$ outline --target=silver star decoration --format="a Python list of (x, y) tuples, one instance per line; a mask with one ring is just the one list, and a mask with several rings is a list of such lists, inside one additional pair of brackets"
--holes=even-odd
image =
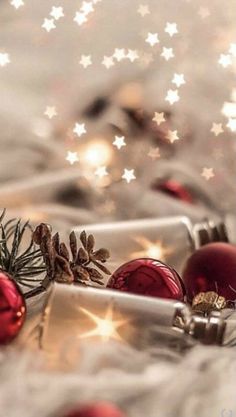
[(158, 34), (156, 33), (151, 33), (149, 32), (147, 37), (145, 41), (151, 45), (149, 46), (153, 46), (152, 47), (156, 44), (159, 43)]
[(114, 66), (113, 56), (112, 58), (112, 56), (108, 57), (109, 56), (104, 56), (103, 58), (102, 65), (103, 65), (108, 69), (109, 69), (113, 66)]
[(213, 168), (209, 168), (205, 167), (206, 168), (203, 168), (201, 175), (203, 177), (208, 181), (215, 176), (214, 171), (213, 173)]
[(125, 50), (124, 48), (118, 49), (120, 48), (116, 48), (114, 53), (113, 56), (118, 62), (119, 62), (124, 59), (126, 58)]
[(169, 91), (168, 89), (167, 96), (166, 95), (165, 100), (169, 102), (172, 106), (175, 102), (178, 102), (180, 98), (179, 97), (178, 91), (176, 90), (174, 90), (170, 89)]
[(55, 20), (59, 20), (62, 17), (64, 17), (63, 8), (64, 7), (57, 7), (53, 6), (51, 10), (50, 14)]
[(153, 160), (155, 160), (159, 158), (160, 158), (161, 154), (160, 156), (160, 151), (158, 147), (154, 148), (151, 147), (149, 150), (148, 156)]
[(48, 33), (49, 32), (54, 29), (56, 28), (54, 21), (54, 19), (49, 19), (45, 18), (43, 23), (41, 27), (45, 29)]
[(235, 57), (236, 57), (236, 43), (232, 43), (230, 44), (229, 53)]
[(233, 132), (236, 132), (236, 117), (235, 119), (233, 118), (229, 118), (228, 122), (226, 126)]
[(80, 62), (79, 60), (80, 65), (82, 65), (85, 69), (89, 66), (92, 65), (91, 55), (81, 55)]
[(184, 74), (179, 74), (175, 73), (173, 79), (172, 78), (172, 83), (174, 83), (178, 88), (182, 85), (185, 84)]
[(179, 140), (179, 138), (177, 130), (173, 131), (172, 130), (168, 130), (167, 134), (166, 136), (168, 140), (172, 143), (174, 143), (174, 142)]
[(85, 14), (80, 12), (76, 12), (75, 16), (73, 20), (80, 26), (84, 23), (87, 22), (87, 18)]
[(82, 12), (86, 15), (94, 11), (94, 8), (92, 2), (83, 1), (83, 3), (81, 7)]
[(137, 58), (138, 60), (139, 56), (137, 50), (133, 50), (129, 49), (127, 54), (126, 57), (127, 58), (132, 62), (134, 62)]
[(177, 24), (175, 23), (171, 23), (167, 22), (165, 29), (165, 32), (169, 34), (171, 38), (172, 37), (174, 36), (174, 35), (178, 33)]
[(81, 123), (75, 123), (75, 128), (74, 126), (73, 132), (77, 134), (78, 137), (81, 137), (84, 133), (85, 135), (86, 131), (85, 124), (83, 123), (79, 124)]
[(141, 5), (143, 4), (139, 5), (139, 7), (137, 11), (142, 17), (144, 17), (149, 14), (150, 14), (149, 6), (147, 5)]
[(95, 172), (95, 175), (99, 177), (99, 178), (103, 178), (103, 177), (108, 175), (108, 173), (106, 169), (106, 166), (101, 166), (103, 167), (98, 167)]
[(153, 119), (152, 120), (158, 124), (156, 125), (159, 125), (166, 120), (164, 116), (164, 112), (158, 113), (159, 112), (155, 112), (154, 115)]
[(8, 64), (10, 63), (10, 61), (9, 54), (7, 53), (0, 53), (0, 66), (3, 67)]
[(168, 61), (170, 59), (174, 57), (173, 49), (171, 48), (169, 48), (163, 47), (161, 55), (163, 57)]
[(222, 123), (213, 123), (212, 125), (211, 132), (213, 132), (215, 136), (217, 136), (223, 132), (224, 132), (224, 131), (222, 127)]
[(69, 151), (68, 150), (67, 155), (65, 159), (72, 165), (76, 162), (80, 160), (79, 159), (77, 153), (78, 152), (73, 152)]
[(119, 151), (122, 147), (126, 146), (125, 139), (125, 137), (123, 136), (115, 136), (115, 141), (113, 141), (113, 145), (117, 147), (118, 150), (119, 148)]
[(47, 116), (48, 116), (49, 119), (52, 119), (55, 115), (56, 117), (57, 113), (56, 110), (54, 106), (47, 106), (45, 112), (43, 113)]
[(131, 181), (136, 179), (136, 176), (134, 174), (134, 169), (129, 170), (125, 168), (124, 170), (124, 174), (122, 175), (122, 179), (125, 179), (127, 183), (130, 183)]
[(17, 9), (24, 5), (24, 1), (22, 0), (13, 0), (9, 3)]
[(221, 65), (225, 68), (226, 68), (230, 65), (232, 65), (232, 59), (230, 55), (226, 54), (221, 54), (219, 59), (218, 62)]

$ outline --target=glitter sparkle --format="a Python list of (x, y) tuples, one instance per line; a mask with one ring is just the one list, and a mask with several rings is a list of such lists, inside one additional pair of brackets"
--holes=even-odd
[(74, 126), (73, 132), (79, 137), (81, 137), (84, 133), (85, 135), (86, 131), (85, 124), (83, 123), (79, 124), (81, 123), (75, 123), (75, 128)]
[(113, 141), (113, 145), (117, 147), (118, 150), (119, 148), (119, 151), (122, 147), (126, 146), (125, 139), (125, 137), (123, 136), (115, 136), (115, 141)]
[(155, 111), (154, 116), (152, 120), (155, 122), (156, 122), (157, 125), (159, 125), (164, 122), (165, 122), (164, 112), (159, 112), (161, 113), (156, 112)]
[(136, 176), (134, 174), (134, 169), (129, 170), (125, 168), (124, 170), (124, 174), (122, 175), (122, 179), (125, 179), (127, 183), (130, 183), (131, 181), (136, 179)]
[(146, 42), (150, 44), (149, 45), (153, 47), (155, 45), (158, 43), (159, 43), (158, 34), (156, 33), (150, 33), (149, 31), (147, 38), (146, 37)]
[(165, 98), (165, 100), (169, 102), (172, 106), (175, 102), (178, 102), (180, 98), (179, 97), (178, 91), (176, 90), (174, 90), (170, 89), (170, 91), (169, 89)]
[(208, 181), (215, 176), (214, 171), (213, 173), (213, 168), (210, 168), (204, 167), (202, 171), (201, 176), (203, 177)]
[(73, 152), (69, 151), (68, 150), (67, 155), (65, 159), (72, 165), (76, 162), (80, 160), (79, 159), (77, 153), (78, 152)]

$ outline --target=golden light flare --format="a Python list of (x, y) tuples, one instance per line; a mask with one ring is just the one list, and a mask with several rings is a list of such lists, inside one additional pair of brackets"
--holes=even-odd
[(81, 158), (88, 166), (93, 167), (105, 166), (109, 164), (111, 162), (113, 155), (113, 150), (112, 148), (105, 140), (101, 139), (95, 139), (90, 142), (81, 149)]
[(113, 320), (113, 311), (112, 306), (109, 306), (105, 314), (104, 318), (102, 318), (88, 310), (80, 306), (80, 310), (86, 315), (96, 324), (95, 328), (87, 332), (86, 332), (79, 336), (80, 338), (99, 337), (105, 342), (109, 341), (111, 339), (122, 341), (123, 340), (117, 331), (117, 329), (127, 323), (128, 321), (127, 319), (117, 320)]
[(160, 240), (155, 241), (157, 242), (153, 242), (148, 239), (147, 238), (142, 236), (137, 236), (139, 237), (134, 237), (133, 240), (139, 244), (142, 248), (142, 250), (135, 252), (131, 253), (130, 257), (131, 259), (145, 257), (151, 258), (163, 261), (165, 261), (168, 255), (172, 253), (173, 253), (173, 249), (170, 247), (164, 246), (162, 241)]

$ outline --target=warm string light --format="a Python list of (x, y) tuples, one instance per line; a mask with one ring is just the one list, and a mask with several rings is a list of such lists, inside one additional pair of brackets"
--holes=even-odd
[(173, 251), (172, 247), (168, 247), (164, 246), (162, 241), (160, 240), (155, 241), (157, 242), (153, 242), (146, 238), (147, 237), (134, 237), (133, 240), (139, 244), (142, 248), (142, 250), (135, 252), (131, 253), (130, 258), (131, 259), (146, 257), (164, 261), (166, 260), (167, 255), (170, 255)]
[(105, 314), (104, 318), (102, 318), (88, 310), (80, 306), (80, 310), (96, 324), (96, 327), (93, 329), (80, 335), (79, 338), (100, 337), (102, 341), (107, 342), (111, 339), (122, 341), (122, 339), (117, 330), (119, 328), (125, 324), (129, 321), (125, 319), (121, 320), (113, 320), (113, 309), (111, 305), (110, 305), (107, 310)]

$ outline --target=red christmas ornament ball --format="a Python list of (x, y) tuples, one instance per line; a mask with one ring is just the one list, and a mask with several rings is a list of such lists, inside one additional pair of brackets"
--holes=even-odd
[(98, 403), (81, 406), (78, 407), (72, 410), (63, 417), (125, 417), (123, 413), (116, 406), (111, 403), (105, 402), (98, 402)]
[(113, 274), (109, 280), (107, 286), (109, 288), (132, 293), (137, 294), (183, 301), (184, 297), (184, 288), (179, 276), (175, 270), (163, 263), (157, 260), (148, 258), (141, 258), (128, 262), (117, 269)]
[(16, 337), (23, 324), (25, 317), (26, 311), (25, 302), (23, 296), (14, 281), (4, 272), (0, 272), (0, 344), (5, 344), (9, 343), (12, 339)]
[(187, 297), (191, 302), (195, 295), (201, 292), (213, 291), (229, 300), (236, 301), (236, 246), (226, 243), (218, 242), (216, 243), (212, 243), (205, 245), (193, 253), (188, 260), (183, 273), (183, 280), (185, 285)]

